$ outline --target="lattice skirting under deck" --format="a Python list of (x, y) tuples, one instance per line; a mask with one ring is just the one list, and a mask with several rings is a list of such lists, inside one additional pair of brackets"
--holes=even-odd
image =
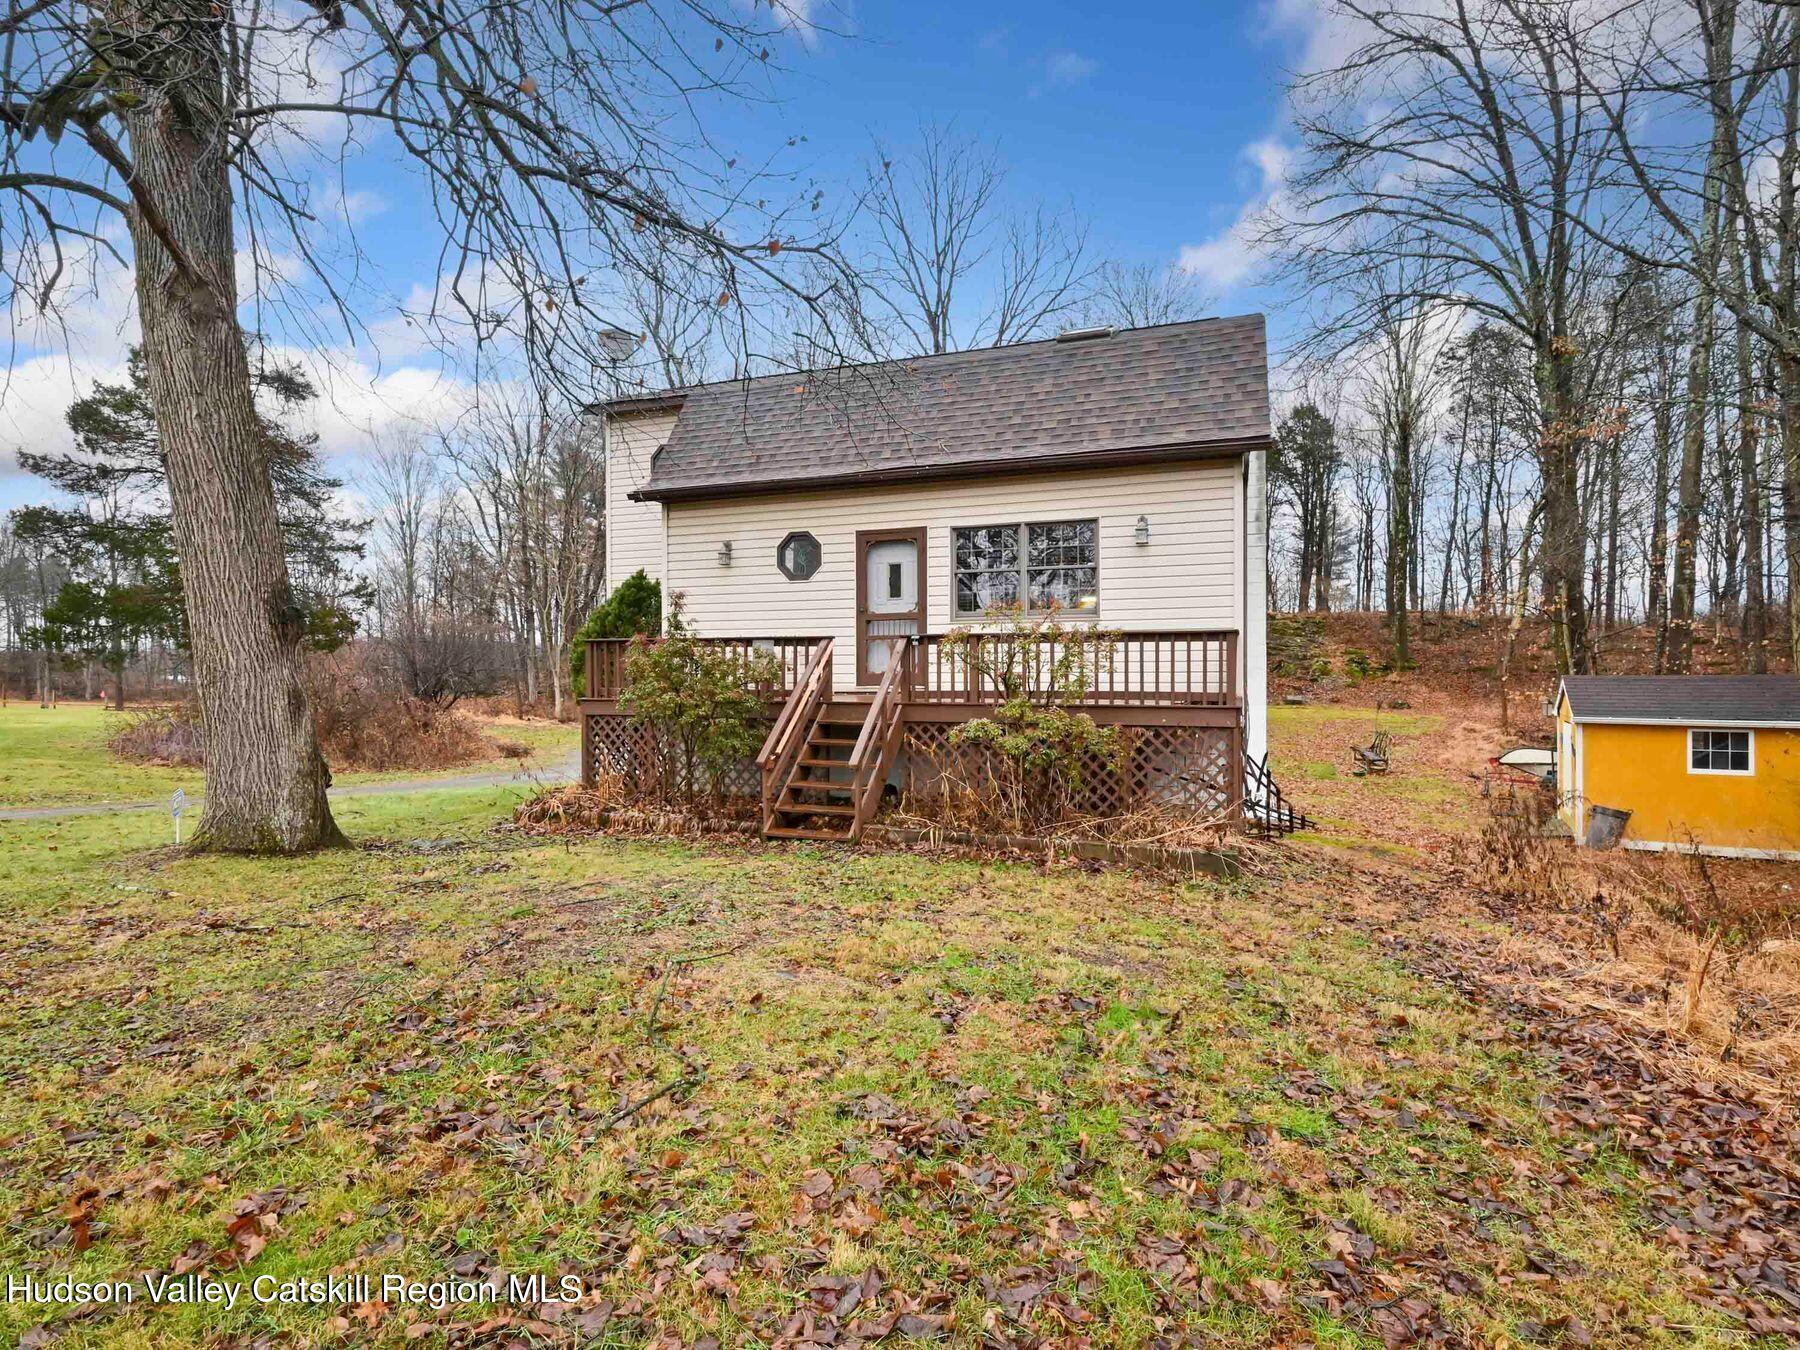
[[(1078, 813), (1107, 818), (1150, 807), (1206, 820), (1233, 816), (1240, 804), (1239, 773), (1233, 771), (1233, 730), (1227, 727), (1177, 726), (1140, 726), (1122, 728), (1131, 745), (1117, 768), (1093, 756), (1082, 773), (1082, 785), (1069, 806)], [(990, 751), (952, 746), (950, 723), (918, 722), (906, 725), (895, 778), (899, 789), (917, 808), (928, 808), (932, 797), (942, 790), (946, 772), (965, 783), (978, 784), (994, 777)], [(659, 765), (674, 762), (674, 756), (657, 756), (650, 732), (623, 715), (589, 714), (583, 719), (586, 778), (616, 777), (629, 793), (657, 791)], [(760, 771), (752, 759), (735, 764), (725, 777), (727, 795), (756, 799), (761, 794)]]
[[(654, 793), (662, 786), (656, 781), (663, 765), (678, 764), (679, 755), (657, 756), (653, 733), (624, 715), (587, 714), (584, 718), (584, 780), (591, 782), (602, 777), (617, 777), (628, 793)], [(726, 796), (760, 798), (762, 777), (753, 757), (733, 764), (725, 773), (724, 786)], [(710, 783), (696, 784), (698, 790), (710, 790)], [(757, 726), (759, 736), (767, 732), (767, 724)]]
[[(1117, 767), (1098, 756), (1089, 756), (1083, 768), (1081, 786), (1070, 806), (1079, 813), (1105, 818), (1152, 807), (1198, 818), (1215, 819), (1233, 815), (1242, 797), (1232, 759), (1234, 736), (1229, 727), (1143, 726), (1121, 728), (1131, 744)], [(974, 785), (994, 777), (990, 750), (953, 746), (950, 736), (954, 724), (922, 722), (906, 725), (902, 750), (901, 789), (911, 801), (924, 808), (943, 787), (946, 774)]]

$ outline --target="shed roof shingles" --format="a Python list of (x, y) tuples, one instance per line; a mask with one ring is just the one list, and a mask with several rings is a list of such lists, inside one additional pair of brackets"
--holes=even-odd
[(656, 457), (644, 496), (680, 495), (908, 472), (924, 475), (1069, 457), (1214, 446), (1226, 450), (1269, 437), (1266, 337), (1261, 314), (1128, 330), (1077, 341), (1046, 341), (798, 375), (781, 375), (698, 387), (686, 392), (674, 430)]
[(1758, 725), (1800, 725), (1800, 680), (1790, 675), (1721, 676), (1680, 675), (1674, 676), (1568, 676), (1563, 682), (1576, 721), (1673, 722), (1701, 725), (1727, 723)]

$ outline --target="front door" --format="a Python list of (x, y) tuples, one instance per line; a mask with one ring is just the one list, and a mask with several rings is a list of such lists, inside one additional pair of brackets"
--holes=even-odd
[(860, 531), (857, 536), (858, 568), (858, 682), (867, 686), (878, 683), (889, 666), (896, 643), (924, 632), (925, 605), (924, 528)]

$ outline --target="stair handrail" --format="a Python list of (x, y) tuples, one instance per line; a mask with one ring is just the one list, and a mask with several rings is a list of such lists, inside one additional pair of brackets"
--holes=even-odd
[(832, 685), (832, 662), (834, 639), (827, 636), (814, 649), (803, 673), (776, 718), (756, 758), (762, 777), (762, 806), (765, 822), (772, 818), (773, 805), (780, 785), (791, 771), (821, 705), (829, 696)]
[(891, 760), (905, 702), (903, 693), (909, 687), (913, 643), (894, 644), (888, 666), (874, 696), (855, 745), (845, 765), (851, 770), (851, 793), (856, 811), (852, 833), (853, 838), (874, 814)]

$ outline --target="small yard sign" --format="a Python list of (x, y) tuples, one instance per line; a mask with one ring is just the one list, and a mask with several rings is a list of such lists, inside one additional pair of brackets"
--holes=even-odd
[(186, 797), (184, 789), (177, 788), (172, 795), (170, 803), (170, 810), (174, 826), (174, 840), (177, 845), (181, 842), (181, 818), (186, 805)]

